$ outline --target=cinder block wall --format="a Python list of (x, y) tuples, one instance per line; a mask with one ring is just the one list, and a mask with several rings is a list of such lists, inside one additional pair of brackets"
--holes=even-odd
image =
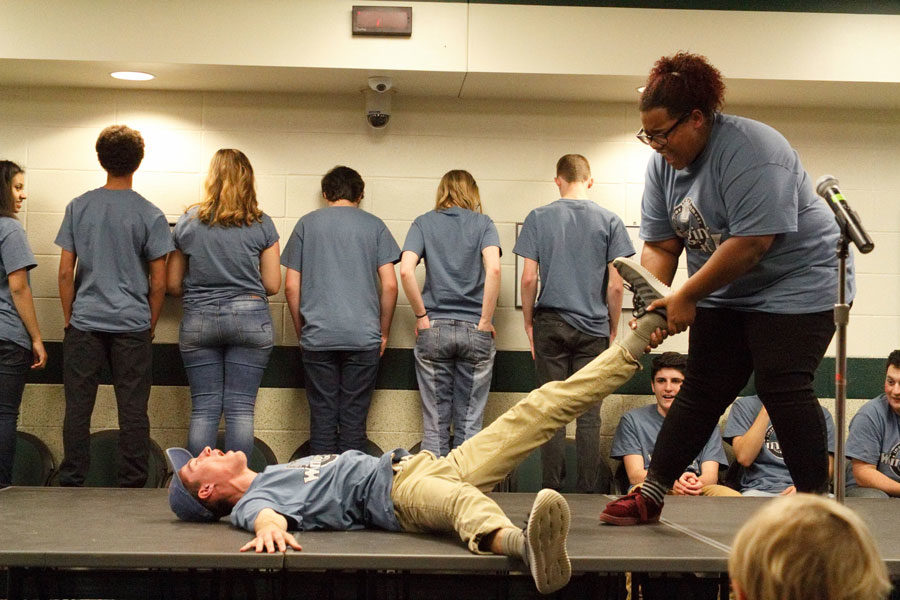
[[(260, 205), (274, 219), (284, 243), (298, 217), (320, 206), (320, 176), (339, 163), (359, 169), (367, 184), (362, 208), (382, 217), (401, 246), (412, 219), (432, 208), (437, 181), (449, 168), (469, 169), (478, 180), (486, 213), (496, 221), (503, 249), (501, 297), (495, 319), (499, 352), (518, 356), (528, 348), (515, 298), (514, 226), (532, 209), (558, 197), (552, 181), (557, 157), (575, 151), (589, 158), (596, 181), (591, 198), (618, 213), (629, 226), (638, 225), (644, 168), (650, 151), (633, 138), (640, 125), (635, 105), (625, 104), (419, 98), (396, 95), (392, 122), (386, 131), (372, 131), (365, 125), (360, 97), (232, 93), (154, 92), (58, 88), (0, 88), (0, 156), (24, 164), (29, 195), (21, 217), (40, 265), (30, 274), (44, 339), (62, 340), (62, 319), (56, 283), (59, 250), (53, 243), (68, 200), (105, 182), (92, 147), (101, 127), (120, 122), (141, 130), (147, 142), (146, 158), (135, 179), (135, 188), (160, 207), (173, 222), (186, 206), (198, 200), (209, 159), (219, 147), (236, 147), (246, 152), (255, 168)], [(893, 142), (900, 138), (900, 115), (895, 111), (863, 109), (808, 109), (777, 107), (728, 107), (726, 111), (761, 119), (783, 132), (794, 145), (813, 179), (826, 172), (834, 174), (875, 238), (876, 252), (857, 258), (859, 296), (854, 304), (848, 355), (878, 363), (900, 343), (900, 213), (900, 173), (895, 164)], [(308, 436), (308, 413), (302, 388), (263, 387), (258, 398), (256, 432), (284, 461)], [(376, 393), (369, 419), (370, 438), (383, 448), (414, 445), (421, 437), (419, 398), (415, 389), (394, 389), (389, 379)], [(27, 386), (19, 427), (42, 437), (60, 459), (63, 404), (61, 379)], [(190, 404), (186, 386), (155, 386), (150, 404), (152, 435), (163, 446), (185, 443)], [(402, 290), (388, 346), (393, 350), (413, 347), (413, 315)], [(297, 344), (282, 292), (270, 300), (277, 345), (287, 347)], [(609, 439), (623, 410), (651, 399), (641, 394), (610, 398), (605, 405), (603, 433)], [(177, 345), (180, 305), (168, 298), (154, 343)], [(117, 426), (112, 389), (102, 386), (92, 426), (99, 429)], [(492, 393), (486, 415), (488, 422), (521, 396), (528, 387), (523, 384), (511, 391)], [(686, 335), (667, 341), (666, 349), (687, 350)]]

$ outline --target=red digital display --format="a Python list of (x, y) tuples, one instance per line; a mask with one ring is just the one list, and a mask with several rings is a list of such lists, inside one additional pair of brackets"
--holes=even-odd
[(383, 6), (352, 6), (352, 34), (360, 35), (411, 36), (412, 7)]

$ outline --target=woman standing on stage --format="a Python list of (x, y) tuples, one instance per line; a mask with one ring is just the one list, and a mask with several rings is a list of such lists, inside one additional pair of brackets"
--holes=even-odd
[(279, 237), (272, 220), (258, 208), (253, 170), (248, 158), (240, 150), (220, 149), (213, 156), (205, 185), (205, 197), (201, 202), (189, 208), (176, 224), (174, 234), (176, 250), (170, 254), (167, 269), (168, 294), (183, 295), (184, 312), (179, 337), (180, 348), (191, 391), (192, 403), (188, 448), (195, 456), (206, 446), (215, 447), (218, 424), (223, 412), (225, 419), (225, 441), (223, 450), (240, 450), (251, 456), (254, 436), (253, 416), (258, 389), (273, 346), (273, 332), (267, 297), (277, 293), (281, 284)]
[[(689, 279), (676, 292), (652, 304), (666, 311), (670, 335), (691, 328), (686, 379), (661, 429), (643, 490), (608, 505), (600, 519), (625, 526), (658, 520), (664, 493), (702, 447), (727, 406), (736, 398), (753, 372), (756, 389), (781, 440), (784, 457), (798, 492), (824, 492), (828, 469), (825, 420), (812, 386), (814, 375), (834, 332), (833, 309), (837, 297), (838, 263), (835, 253), (839, 232), (832, 214), (816, 194), (798, 156), (781, 134), (761, 122), (721, 113), (725, 88), (720, 72), (703, 57), (682, 52), (656, 61), (640, 99), (641, 127), (637, 138), (655, 150), (647, 168), (640, 234), (645, 243), (640, 263), (665, 283), (671, 283), (682, 251), (687, 253)], [(847, 301), (855, 295), (851, 268)]]
[(23, 227), (16, 217), (26, 197), (23, 169), (11, 161), (1, 160), (0, 165), (0, 489), (11, 484), (16, 441), (16, 426), (27, 374), (30, 369), (44, 369), (47, 358), (36, 316), (28, 275), (28, 271), (37, 265)]
[[(500, 246), (498, 233), (492, 220), (483, 214), (477, 185), (471, 174), (463, 170), (454, 170), (445, 174), (439, 183), (435, 209), (417, 218), (410, 229), (403, 248), (400, 271), (402, 284), (415, 316), (417, 338), (414, 351), (417, 378), (423, 405), (424, 436), (421, 447), (441, 457), (481, 430), (483, 413), (488, 397), (495, 354), (493, 316), (499, 293), (500, 271)], [(420, 258), (425, 260), (426, 272), (423, 294), (419, 291), (415, 270)], [(450, 426), (452, 420), (454, 432), (452, 448), (450, 444)]]

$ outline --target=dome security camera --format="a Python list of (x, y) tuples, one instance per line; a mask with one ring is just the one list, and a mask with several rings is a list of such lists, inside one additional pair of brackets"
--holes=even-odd
[(387, 126), (391, 115), (391, 94), (392, 82), (389, 77), (372, 77), (368, 78), (368, 89), (364, 90), (366, 101), (366, 118), (369, 125), (375, 129), (381, 129)]

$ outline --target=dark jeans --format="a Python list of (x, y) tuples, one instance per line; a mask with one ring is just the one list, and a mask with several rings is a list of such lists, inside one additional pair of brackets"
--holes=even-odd
[(32, 362), (32, 352), (10, 341), (0, 339), (0, 489), (11, 484), (16, 444), (16, 431), (18, 415), (28, 371)]
[(63, 433), (64, 458), (60, 466), (59, 479), (62, 486), (82, 486), (90, 465), (89, 443), (91, 419), (103, 365), (109, 364), (117, 403), (119, 426), (119, 455), (118, 480), (120, 487), (143, 487), (147, 480), (149, 443), (149, 423), (147, 408), (151, 385), (152, 344), (149, 331), (111, 333), (79, 330), (70, 326), (66, 331), (63, 344), (64, 382), (66, 405)]
[[(533, 334), (538, 387), (550, 381), (565, 380), (609, 347), (609, 338), (586, 334), (568, 324), (554, 310), (538, 310), (533, 319)], [(580, 493), (600, 493), (600, 463), (602, 459), (600, 451), (600, 402), (576, 419), (576, 447), (577, 469), (576, 491)], [(560, 428), (552, 438), (541, 447), (542, 487), (560, 490), (565, 478), (565, 428)]]
[(724, 411), (740, 392), (753, 372), (757, 393), (769, 414), (783, 452), (785, 462), (798, 491), (816, 493), (825, 491), (828, 486), (826, 425), (820, 405), (813, 391), (814, 374), (834, 333), (833, 311), (807, 314), (788, 315), (720, 309), (700, 308), (690, 329), (689, 354), (685, 381), (666, 418), (657, 439), (647, 479), (669, 487), (704, 446)]
[(366, 420), (376, 380), (380, 356), (380, 348), (371, 350), (349, 351), (320, 351), (303, 349), (301, 354), (305, 373), (306, 389), (310, 410), (310, 447), (313, 454), (339, 453), (352, 449), (366, 451)]

